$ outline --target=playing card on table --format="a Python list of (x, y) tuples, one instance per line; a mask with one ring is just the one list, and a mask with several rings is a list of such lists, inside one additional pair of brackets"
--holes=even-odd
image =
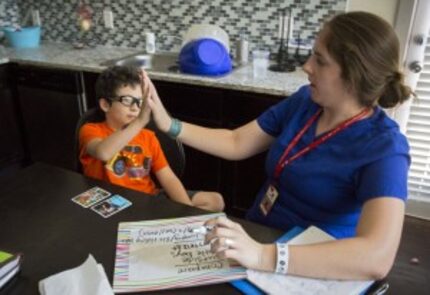
[(72, 198), (72, 201), (80, 205), (85, 208), (87, 208), (106, 198), (111, 195), (109, 192), (99, 187), (94, 187)]
[(91, 209), (96, 212), (100, 215), (106, 218), (111, 216), (124, 209), (130, 206), (131, 206), (132, 203), (128, 200), (119, 195), (115, 195), (110, 198), (99, 203), (93, 206)]

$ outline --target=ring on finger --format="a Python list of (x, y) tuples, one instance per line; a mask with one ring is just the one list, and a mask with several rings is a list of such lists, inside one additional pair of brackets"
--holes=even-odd
[(224, 244), (226, 248), (230, 248), (233, 244), (233, 241), (230, 239), (226, 238), (224, 242)]

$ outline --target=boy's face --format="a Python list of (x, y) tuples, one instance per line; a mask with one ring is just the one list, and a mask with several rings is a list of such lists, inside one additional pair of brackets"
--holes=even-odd
[[(101, 109), (105, 112), (106, 120), (109, 126), (115, 129), (119, 129), (132, 122), (138, 116), (141, 109), (136, 102), (135, 98), (136, 99), (140, 100), (140, 104), (142, 105), (142, 91), (140, 85), (128, 85), (119, 88), (116, 92), (116, 97), (110, 98), (105, 98), (100, 100), (100, 105)], [(120, 101), (120, 97), (122, 97), (122, 102)]]

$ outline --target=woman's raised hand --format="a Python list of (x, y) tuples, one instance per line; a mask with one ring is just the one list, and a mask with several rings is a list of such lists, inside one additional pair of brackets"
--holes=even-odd
[(161, 131), (166, 132), (169, 130), (172, 120), (163, 105), (159, 97), (155, 87), (152, 82), (149, 78), (146, 72), (142, 70), (144, 82), (145, 85), (148, 85), (148, 90), (147, 101), (148, 105), (152, 112), (154, 120), (157, 126)]
[(218, 257), (223, 258), (234, 259), (243, 266), (247, 268), (266, 270), (271, 270), (265, 267), (263, 259), (263, 252), (265, 248), (264, 244), (259, 243), (251, 238), (245, 231), (240, 224), (236, 223), (225, 217), (219, 217), (208, 221), (204, 224), (208, 227), (214, 227), (206, 234), (205, 241), (206, 243), (210, 243), (212, 252), (214, 252)]
[(138, 117), (141, 121), (143, 126), (146, 126), (150, 119), (151, 110), (149, 106), (148, 105), (148, 98), (150, 89), (149, 86), (150, 86), (148, 82), (146, 81), (150, 78), (147, 77), (147, 73), (142, 69), (140, 73), (141, 84), (142, 94), (143, 103)]

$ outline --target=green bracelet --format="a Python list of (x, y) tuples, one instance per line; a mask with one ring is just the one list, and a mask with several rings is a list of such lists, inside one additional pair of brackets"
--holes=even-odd
[(167, 132), (167, 133), (171, 138), (176, 139), (180, 133), (182, 129), (182, 122), (175, 118), (172, 118), (172, 121), (169, 129)]

